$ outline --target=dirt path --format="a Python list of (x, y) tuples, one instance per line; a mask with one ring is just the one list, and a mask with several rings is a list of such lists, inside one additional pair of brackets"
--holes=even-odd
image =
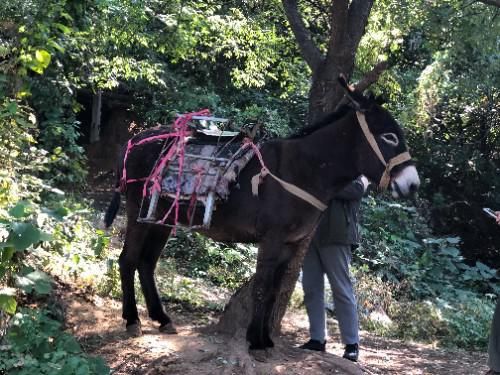
[(343, 352), (338, 336), (331, 337), (325, 354), (306, 351), (294, 348), (307, 339), (307, 318), (303, 312), (287, 313), (283, 326), (283, 335), (276, 343), (276, 347), (268, 352), (249, 355), (243, 340), (244, 334), (240, 333), (233, 338), (208, 333), (206, 327), (217, 320), (216, 316), (192, 312), (186, 313), (178, 309), (171, 314), (179, 329), (179, 335), (161, 335), (155, 325), (146, 316), (145, 308), (140, 308), (144, 334), (140, 337), (129, 337), (124, 331), (119, 302), (94, 296), (90, 297), (65, 285), (61, 294), (66, 314), (67, 327), (78, 339), (88, 353), (103, 356), (116, 375), (141, 374), (151, 375), (168, 374), (196, 375), (211, 374), (297, 374), (439, 374), (468, 375), (483, 374), (487, 371), (485, 354), (460, 351), (447, 351), (436, 349), (428, 345), (404, 343), (400, 341), (380, 338), (366, 332), (361, 332), (361, 344), (362, 348), (359, 364), (354, 364), (337, 356)]

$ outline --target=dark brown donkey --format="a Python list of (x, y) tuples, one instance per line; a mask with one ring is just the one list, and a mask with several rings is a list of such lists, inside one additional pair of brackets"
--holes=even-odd
[[(263, 144), (261, 150), (264, 163), (271, 173), (283, 180), (304, 190), (325, 204), (346, 184), (362, 174), (383, 188), (389, 187), (395, 197), (406, 196), (416, 190), (420, 182), (417, 172), (410, 159), (401, 128), (388, 112), (373, 99), (351, 89), (343, 79), (338, 79), (346, 90), (350, 103), (317, 124), (289, 138), (272, 140)], [(253, 292), (253, 314), (246, 336), (251, 349), (263, 349), (274, 346), (270, 336), (269, 320), (286, 267), (295, 252), (308, 244), (322, 213), (317, 207), (284, 189), (280, 183), (269, 175), (262, 180), (257, 197), (252, 194), (251, 179), (262, 170), (259, 160), (254, 156), (240, 174), (236, 183), (231, 188), (228, 200), (219, 202), (213, 214), (210, 229), (199, 231), (217, 241), (259, 243), (258, 259)], [(128, 183), (126, 194), (127, 225), (125, 243), (119, 260), (123, 298), (123, 316), (129, 331), (141, 332), (134, 291), (134, 273), (138, 271), (150, 318), (160, 323), (160, 331), (174, 333), (172, 322), (163, 309), (154, 279), (154, 272), (158, 259), (170, 233), (167, 227), (137, 222), (142, 196), (143, 182)], [(145, 177), (151, 171), (164, 142), (154, 142), (135, 147), (130, 153), (126, 162), (127, 175), (130, 179)], [(116, 192), (106, 214), (105, 225), (110, 226), (118, 209), (120, 193)], [(152, 130), (136, 135), (135, 140), (143, 139), (159, 132)], [(171, 204), (164, 201), (166, 208)]]

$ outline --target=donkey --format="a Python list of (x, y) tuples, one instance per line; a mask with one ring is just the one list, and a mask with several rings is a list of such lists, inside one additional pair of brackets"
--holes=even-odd
[[(252, 349), (263, 349), (274, 346), (270, 336), (270, 317), (285, 270), (294, 253), (307, 246), (321, 217), (322, 211), (337, 191), (361, 174), (384, 189), (390, 188), (394, 197), (408, 196), (416, 190), (421, 182), (409, 155), (402, 130), (390, 114), (370, 96), (366, 96), (350, 87), (342, 77), (338, 80), (345, 90), (350, 103), (317, 123), (288, 138), (271, 140), (264, 143), (260, 150), (264, 167), (255, 155), (240, 174), (227, 199), (218, 203), (209, 229), (197, 230), (217, 241), (231, 242), (258, 243), (258, 258), (252, 294), (253, 302), (252, 316), (246, 335)], [(126, 186), (126, 204), (127, 222), (125, 242), (119, 260), (123, 301), (123, 314), (128, 332), (140, 334), (140, 325), (134, 290), (134, 273), (138, 271), (150, 318), (160, 323), (160, 332), (176, 333), (171, 320), (163, 309), (154, 279), (154, 269), (171, 231), (168, 227), (137, 222), (142, 198), (143, 185), (140, 181), (153, 167), (162, 147), (162, 142), (138, 146), (131, 151), (126, 162), (127, 175), (138, 180)], [(120, 192), (116, 191), (105, 217), (105, 225), (110, 226), (119, 208)], [(265, 169), (270, 172), (266, 178), (262, 173), (258, 195), (252, 194), (251, 179)], [(136, 141), (155, 134), (160, 130), (151, 130), (136, 135)], [(158, 209), (169, 208), (167, 203)], [(297, 189), (288, 189), (291, 184)]]

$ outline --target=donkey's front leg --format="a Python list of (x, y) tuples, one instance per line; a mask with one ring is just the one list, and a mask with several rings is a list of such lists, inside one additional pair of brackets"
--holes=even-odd
[(257, 263), (257, 267), (254, 279), (252, 295), (253, 299), (253, 314), (251, 322), (247, 329), (247, 333), (246, 337), (250, 344), (250, 349), (264, 349), (275, 346), (270, 336), (272, 328), (270, 325), (270, 319), (281, 285), (281, 281), (292, 254), (291, 248), (281, 242), (264, 240), (260, 243)]

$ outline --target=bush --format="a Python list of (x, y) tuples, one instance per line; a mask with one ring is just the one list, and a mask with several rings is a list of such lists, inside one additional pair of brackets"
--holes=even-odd
[[(430, 342), (438, 342), (443, 345), (471, 349), (482, 349), (486, 347), (493, 306), (490, 296), (499, 292), (495, 270), (480, 262), (473, 264), (466, 264), (460, 253), (460, 237), (433, 237), (425, 221), (425, 216), (415, 208), (379, 199), (368, 198), (363, 204), (362, 241), (361, 247), (354, 253), (353, 262), (356, 272), (359, 305), (364, 327), (385, 335)], [(369, 319), (370, 313), (379, 309), (387, 314), (393, 323), (383, 327)]]
[(58, 374), (77, 375), (89, 375), (94, 374), (101, 375), (110, 373), (110, 369), (106, 366), (102, 359), (85, 355), (74, 337), (62, 331), (60, 323), (50, 318), (46, 311), (32, 310), (22, 308), (12, 319), (11, 326), (0, 348), (0, 372), (16, 375), (41, 374), (54, 375)]
[(177, 231), (177, 236), (170, 239), (167, 243), (163, 256), (175, 264), (178, 271), (186, 276), (206, 278), (215, 284), (235, 290), (246, 278), (250, 277), (254, 270), (256, 259), (256, 249), (251, 246), (241, 244), (229, 245), (215, 242), (199, 234), (192, 232)]

